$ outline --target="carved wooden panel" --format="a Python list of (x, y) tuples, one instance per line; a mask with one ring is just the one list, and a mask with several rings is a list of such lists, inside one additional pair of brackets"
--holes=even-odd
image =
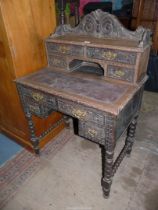
[(134, 69), (131, 69), (123, 67), (116, 66), (112, 65), (108, 65), (107, 70), (107, 76), (109, 77), (118, 79), (127, 81), (129, 82), (133, 82), (134, 78)]
[(65, 68), (66, 70), (67, 66), (66, 57), (62, 56), (63, 57), (59, 56), (58, 56), (50, 54), (48, 56), (48, 65), (51, 67)]
[(150, 42), (150, 37), (151, 33), (150, 30), (146, 29), (141, 26), (138, 27), (136, 31), (131, 31), (126, 29), (119, 21), (115, 16), (106, 12), (104, 12), (100, 10), (96, 10), (85, 16), (84, 17), (81, 22), (76, 26), (78, 27), (73, 28), (69, 25), (65, 25), (63, 24), (58, 27), (52, 37), (62, 36), (67, 34), (84, 35), (91, 36), (99, 38), (111, 38), (115, 39), (132, 40), (137, 42), (140, 47), (144, 46)]
[(120, 113), (118, 117), (118, 119), (116, 125), (116, 138), (118, 138), (122, 133), (127, 126), (130, 122), (135, 113), (139, 111), (141, 104), (142, 97), (143, 91), (143, 87), (139, 89), (139, 90), (126, 105)]

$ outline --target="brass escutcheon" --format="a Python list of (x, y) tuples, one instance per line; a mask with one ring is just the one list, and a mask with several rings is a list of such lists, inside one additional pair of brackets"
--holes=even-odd
[(76, 118), (80, 119), (84, 119), (86, 116), (86, 111), (84, 111), (77, 109), (78, 110), (74, 109), (72, 112), (72, 113)]
[(43, 99), (43, 95), (42, 95), (38, 93), (33, 92), (32, 95), (33, 99), (36, 101), (41, 101)]
[(125, 72), (121, 70), (116, 70), (115, 73), (115, 75), (119, 77), (123, 77), (125, 74)]
[(93, 129), (88, 128), (90, 129), (88, 129), (88, 133), (91, 137), (95, 137), (97, 135), (97, 131)]
[(113, 53), (109, 51), (105, 52), (103, 52), (103, 56), (109, 60), (114, 60), (117, 56), (117, 54), (115, 53)]
[(59, 49), (59, 51), (63, 53), (67, 53), (68, 50), (69, 52), (69, 47), (65, 46), (60, 46)]

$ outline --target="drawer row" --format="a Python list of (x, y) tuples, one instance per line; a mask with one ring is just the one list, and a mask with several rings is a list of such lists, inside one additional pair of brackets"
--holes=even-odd
[(24, 87), (22, 89), (23, 93), (22, 93), (25, 106), (27, 107), (32, 114), (42, 118), (44, 118), (54, 111), (58, 111), (62, 113), (73, 117), (79, 119), (79, 124), (78, 129), (79, 135), (95, 142), (100, 144), (104, 144), (105, 140), (105, 134), (106, 118), (106, 114), (100, 111), (98, 111), (92, 108), (87, 107), (62, 99), (57, 99), (51, 95), (46, 94), (40, 91), (37, 91), (33, 89), (29, 89)]
[[(115, 65), (107, 65), (107, 77), (117, 79), (126, 81), (131, 82), (133, 82), (134, 78), (134, 68), (122, 67)], [(69, 62), (68, 62), (66, 57), (59, 55), (52, 55), (52, 54), (48, 56), (48, 62), (50, 67), (54, 67), (61, 68), (65, 70), (65, 69), (69, 69)]]
[(48, 55), (52, 54), (59, 54), (64, 55), (77, 56), (84, 57), (86, 56), (87, 58), (103, 60), (108, 61), (112, 61), (127, 64), (135, 65), (136, 61), (137, 54), (135, 52), (131, 52), (120, 50), (111, 49), (94, 47), (85, 46), (69, 44), (62, 44), (57, 43), (47, 42), (46, 45)]
[[(109, 123), (109, 117), (112, 116), (108, 113), (102, 112), (93, 108), (87, 107), (71, 101), (52, 96), (43, 92), (28, 88), (24, 87), (23, 86), (22, 91), (24, 106), (27, 106), (32, 114), (41, 117), (47, 117), (50, 113), (54, 111), (58, 111), (62, 113), (73, 117), (79, 119), (79, 124), (78, 129), (79, 135), (91, 140), (100, 144), (104, 144), (106, 137), (106, 128)], [(137, 111), (140, 107), (141, 93), (143, 91), (138, 91), (135, 95), (127, 104), (117, 117), (115, 118), (116, 122), (115, 136), (118, 138), (129, 123)]]
[(63, 99), (47, 94), (43, 93), (43, 92), (32, 89), (23, 88), (23, 92), (25, 103), (29, 108), (29, 109), (32, 113), (40, 117), (46, 116), (52, 111), (50, 110), (58, 111), (62, 113), (73, 117), (83, 121), (88, 121), (93, 122), (100, 125), (105, 125), (106, 115), (107, 114), (92, 108), (81, 105), (77, 103), (73, 102)]

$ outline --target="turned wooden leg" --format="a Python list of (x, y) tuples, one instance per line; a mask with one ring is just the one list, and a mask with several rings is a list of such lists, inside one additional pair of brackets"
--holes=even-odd
[(127, 130), (127, 135), (125, 144), (128, 145), (127, 154), (129, 156), (130, 156), (132, 149), (132, 147), (134, 143), (135, 137), (134, 139), (135, 135), (135, 134), (137, 122), (138, 114), (132, 121), (129, 126)]
[(114, 147), (115, 143), (114, 132), (114, 122), (112, 117), (109, 117), (109, 119), (107, 119), (106, 137), (105, 141), (105, 145), (101, 146), (102, 158), (102, 175), (101, 184), (103, 189), (104, 197), (107, 198), (109, 197), (111, 185), (112, 184), (113, 170), (113, 165)]
[(26, 118), (28, 123), (30, 134), (31, 142), (34, 149), (34, 151), (37, 155), (38, 154), (40, 153), (39, 144), (39, 139), (40, 138), (36, 137), (34, 125), (32, 118), (32, 115), (30, 111), (28, 105), (27, 107), (27, 102), (25, 98), (23, 93), (25, 93), (25, 89), (23, 89), (23, 87), (17, 84), (17, 87), (21, 101), (24, 111), (25, 115)]
[(26, 112), (26, 116), (28, 123), (29, 128), (31, 137), (31, 140), (34, 150), (35, 153), (38, 154), (40, 153), (39, 144), (39, 140), (36, 136), (35, 133), (34, 124), (32, 118), (32, 116), (30, 112)]
[(103, 189), (104, 197), (107, 198), (109, 197), (111, 185), (112, 184), (113, 168), (113, 153), (114, 155), (113, 151), (109, 151), (104, 148), (106, 147), (102, 147), (102, 156), (103, 162), (102, 160), (103, 165), (103, 169), (101, 183)]

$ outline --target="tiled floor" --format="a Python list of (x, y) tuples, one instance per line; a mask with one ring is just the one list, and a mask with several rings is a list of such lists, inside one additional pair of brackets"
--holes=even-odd
[[(102, 190), (100, 185), (101, 169), (101, 158), (99, 146), (93, 143), (76, 136), (70, 141), (57, 153), (53, 159), (43, 158), (43, 170), (40, 171), (24, 184), (18, 191), (16, 195), (2, 210), (85, 210), (158, 210), (158, 134), (158, 94), (154, 93), (145, 92), (142, 109), (137, 129), (136, 141), (130, 158), (125, 158), (114, 178), (111, 191), (111, 195), (109, 199), (104, 199), (102, 195)], [(118, 143), (117, 147), (117, 151), (119, 151), (124, 140), (121, 138)]]

